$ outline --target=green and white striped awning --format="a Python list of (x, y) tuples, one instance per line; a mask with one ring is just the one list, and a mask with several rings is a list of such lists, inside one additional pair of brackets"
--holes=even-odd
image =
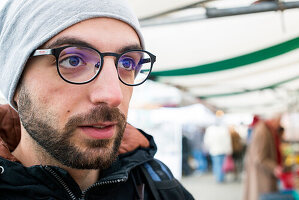
[(236, 16), (194, 21), (186, 23), (143, 28), (144, 35), (147, 49), (157, 56), (157, 62), (154, 67), (152, 74), (157, 81), (181, 88), (194, 96), (198, 97), (215, 106), (233, 112), (243, 111), (248, 112), (262, 112), (266, 109), (277, 110), (296, 109), (294, 102), (298, 98), (297, 91), (299, 91), (299, 28), (298, 24), (299, 14), (299, 9), (286, 10), (283, 15), (279, 12), (268, 12)]

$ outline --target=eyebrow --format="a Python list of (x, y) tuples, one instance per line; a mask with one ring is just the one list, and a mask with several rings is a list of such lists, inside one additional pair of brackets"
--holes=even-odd
[[(69, 37), (62, 37), (49, 44), (44, 46), (44, 48), (49, 49), (56, 48), (63, 45), (73, 45), (78, 46), (76, 45), (87, 47), (91, 47), (95, 49), (97, 49), (92, 44), (85, 41), (81, 40), (77, 38)], [(132, 49), (136, 50), (140, 50), (144, 49), (139, 45), (141, 44), (133, 44), (129, 45), (122, 47), (117, 50), (117, 53), (122, 53), (128, 50), (132, 50)]]

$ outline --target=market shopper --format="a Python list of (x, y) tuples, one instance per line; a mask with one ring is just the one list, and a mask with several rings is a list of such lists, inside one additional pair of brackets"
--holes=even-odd
[[(182, 128), (182, 135), (183, 133), (182, 142), (183, 146), (182, 147), (183, 152), (182, 159), (182, 167), (183, 175), (189, 174), (185, 171), (192, 173), (201, 174), (206, 172), (208, 168), (208, 162), (206, 156), (206, 152), (204, 146), (204, 138), (205, 128), (203, 128), (197, 125), (193, 124), (184, 124)], [(189, 166), (190, 161), (193, 157), (195, 163), (193, 167)]]
[[(149, 148), (139, 148), (125, 154), (117, 155), (126, 126), (126, 119), (133, 86), (143, 83), (147, 78), (155, 61), (155, 56), (145, 50), (137, 18), (124, 0), (68, 0), (58, 1), (13, 0), (6, 1), (0, 12), (0, 88), (9, 103), (19, 113), (21, 124), (21, 135), (17, 146), (9, 151), (6, 147), (11, 147), (13, 139), (2, 138), (1, 149), (6, 149), (5, 154), (1, 150), (0, 163), (0, 199), (193, 199), (192, 195), (176, 180), (164, 164), (153, 158), (156, 148), (152, 137), (143, 133), (150, 143)], [(9, 143), (4, 145), (3, 140)]]
[(193, 133), (193, 136), (191, 142), (192, 146), (192, 150), (193, 158), (197, 161), (198, 165), (197, 164), (196, 172), (203, 173), (207, 172), (208, 168), (208, 163), (206, 153), (207, 155), (206, 150), (204, 147), (204, 140), (205, 128), (197, 128), (196, 132)]
[(280, 126), (281, 115), (277, 115), (271, 119), (265, 121), (261, 120), (257, 123), (253, 131), (251, 143), (247, 150), (245, 158), (245, 167), (244, 196), (243, 200), (259, 200), (260, 195), (264, 194), (273, 193), (278, 191), (277, 183), (278, 179), (281, 175), (282, 171), (282, 158), (279, 146), (280, 146), (281, 135), (281, 124)]
[(242, 142), (242, 140), (239, 134), (233, 126), (230, 126), (229, 128), (229, 132), (231, 137), (232, 149), (232, 157), (234, 162), (234, 166), (235, 166), (233, 171), (234, 175), (234, 180), (237, 181), (239, 180), (239, 173), (240, 173), (242, 169), (243, 155), (244, 145)]
[(232, 149), (231, 138), (227, 127), (218, 123), (217, 125), (213, 125), (208, 127), (205, 134), (204, 139), (204, 144), (210, 155), (212, 160), (212, 165), (213, 173), (217, 182), (222, 184), (225, 180), (225, 174), (223, 168), (225, 157), (232, 154)]

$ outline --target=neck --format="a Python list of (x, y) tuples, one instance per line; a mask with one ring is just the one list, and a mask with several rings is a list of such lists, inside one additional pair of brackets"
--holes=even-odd
[(40, 146), (26, 133), (22, 130), (20, 142), (16, 148), (12, 153), (24, 166), (29, 167), (36, 165), (47, 165), (56, 166), (61, 168), (67, 171), (76, 182), (82, 190), (86, 189), (97, 181), (99, 176), (99, 170), (74, 169), (63, 165), (55, 159), (50, 155)]
[(97, 182), (99, 175), (99, 170), (88, 170), (76, 169), (65, 167), (67, 168), (64, 168), (72, 177), (77, 183), (82, 191), (86, 190), (86, 189), (92, 185)]

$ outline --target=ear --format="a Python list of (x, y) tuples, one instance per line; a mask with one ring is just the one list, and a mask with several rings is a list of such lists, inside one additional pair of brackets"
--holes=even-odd
[(21, 86), (20, 88), (21, 83), (20, 85), (19, 83), (16, 89), (14, 94), (13, 101), (16, 106), (17, 110), (18, 109), (19, 95)]

